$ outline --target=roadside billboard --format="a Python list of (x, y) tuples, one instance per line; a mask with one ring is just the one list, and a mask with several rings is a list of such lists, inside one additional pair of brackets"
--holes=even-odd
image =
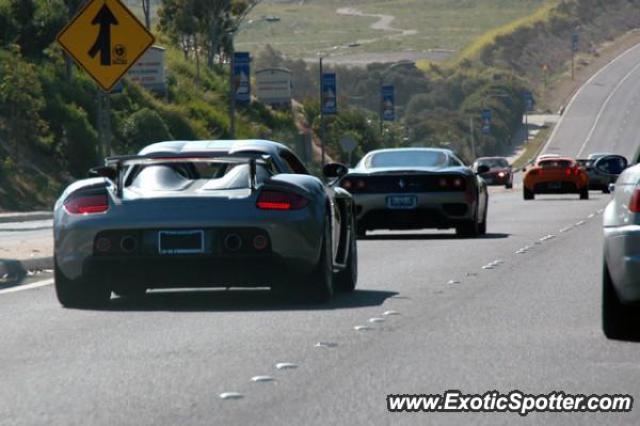
[(154, 45), (147, 50), (140, 58), (129, 70), (126, 74), (127, 79), (140, 85), (146, 89), (159, 94), (164, 94), (166, 90), (165, 67), (165, 48)]
[(275, 107), (284, 108), (290, 108), (292, 96), (292, 78), (290, 70), (283, 68), (269, 68), (256, 71), (255, 75), (256, 91), (256, 96), (261, 102)]

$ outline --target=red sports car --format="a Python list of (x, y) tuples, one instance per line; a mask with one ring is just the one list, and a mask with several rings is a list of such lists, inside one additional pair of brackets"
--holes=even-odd
[(477, 172), (479, 166), (485, 166), (489, 167), (489, 171), (480, 174), (480, 175), (488, 185), (504, 185), (507, 189), (511, 189), (513, 185), (513, 174), (512, 169), (505, 157), (480, 157), (474, 163), (473, 170)]

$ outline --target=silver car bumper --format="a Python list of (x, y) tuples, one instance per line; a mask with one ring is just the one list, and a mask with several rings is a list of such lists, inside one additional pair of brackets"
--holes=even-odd
[[(352, 194), (356, 208), (358, 224), (365, 229), (394, 229), (449, 228), (457, 224), (474, 219), (475, 207), (475, 200), (469, 201), (465, 192), (441, 192), (437, 193), (420, 193), (416, 194), (396, 193)], [(414, 208), (403, 209), (389, 208), (389, 198), (395, 196), (399, 197), (414, 196), (418, 199)]]
[(636, 225), (631, 225), (627, 226), (610, 228), (605, 228), (605, 257), (609, 272), (619, 297), (623, 303), (630, 303), (628, 304), (640, 303), (640, 226)]
[[(54, 248), (56, 263), (61, 272), (69, 279), (77, 279), (91, 268), (98, 265), (107, 269), (112, 266), (122, 269), (123, 273), (154, 264), (162, 265), (163, 261), (170, 262), (179, 269), (181, 260), (190, 265), (189, 261), (194, 261), (193, 256), (163, 256), (155, 254), (139, 257), (131, 256), (98, 257), (94, 250), (95, 238), (100, 232), (126, 230), (161, 230), (184, 229), (205, 229), (224, 230), (230, 228), (258, 228), (264, 230), (269, 237), (270, 243), (270, 258), (263, 258), (265, 264), (269, 264), (275, 258), (274, 269), (286, 267), (290, 273), (308, 271), (318, 262), (322, 240), (322, 218), (316, 217), (316, 212), (309, 209), (283, 214), (279, 212), (263, 212), (260, 220), (238, 212), (238, 210), (217, 214), (224, 217), (213, 219), (207, 216), (209, 212), (195, 210), (181, 218), (168, 212), (161, 213), (157, 219), (151, 218), (149, 212), (139, 211), (120, 214), (113, 208), (108, 215), (72, 216), (59, 211), (54, 221)], [(198, 258), (204, 263), (208, 262), (216, 267), (235, 266), (240, 256), (219, 256), (214, 252)], [(252, 268), (254, 263), (260, 260), (249, 257), (242, 260), (240, 267), (246, 270)]]

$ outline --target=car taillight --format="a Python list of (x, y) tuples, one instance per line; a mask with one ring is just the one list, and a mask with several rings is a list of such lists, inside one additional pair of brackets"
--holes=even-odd
[(341, 187), (347, 190), (349, 190), (351, 189), (353, 185), (352, 181), (348, 179), (344, 179), (340, 184)]
[(266, 210), (298, 210), (304, 208), (309, 204), (309, 200), (302, 196), (293, 193), (280, 191), (269, 190), (265, 190), (260, 193), (256, 204), (258, 208)]
[(356, 187), (358, 190), (362, 190), (366, 187), (366, 183), (365, 180), (361, 179), (360, 178), (357, 182), (356, 180)]
[(66, 200), (63, 205), (66, 211), (72, 214), (93, 214), (106, 212), (109, 207), (108, 198), (106, 194), (99, 194), (97, 195), (73, 195)]
[(571, 176), (572, 172), (572, 169), (571, 168), (567, 168), (565, 171), (566, 176)]
[(640, 213), (640, 189), (635, 189), (635, 190), (631, 198), (629, 206), (629, 210), (634, 213)]

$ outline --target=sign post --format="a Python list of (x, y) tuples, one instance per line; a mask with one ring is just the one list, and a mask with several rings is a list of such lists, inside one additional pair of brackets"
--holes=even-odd
[(483, 134), (490, 134), (491, 132), (491, 123), (492, 113), (490, 109), (486, 108), (482, 110), (482, 127), (481, 129)]
[(327, 115), (337, 115), (337, 94), (336, 73), (324, 73), (322, 70), (322, 58), (321, 61), (321, 82), (320, 86), (321, 94), (320, 110), (321, 114), (321, 135), (322, 167), (325, 163), (325, 140), (324, 117)]
[(75, 16), (69, 24), (63, 28), (57, 37), (57, 41), (63, 48), (96, 82), (106, 92), (110, 92), (115, 85), (154, 42), (154, 37), (120, 0), (90, 0), (85, 5)]
[(237, 105), (249, 105), (251, 98), (250, 65), (251, 59), (249, 52), (234, 52), (234, 58), (233, 65), (234, 85), (235, 89), (234, 94)]
[(98, 125), (103, 154), (111, 155), (110, 100), (108, 95), (118, 82), (154, 42), (154, 37), (126, 6), (119, 0), (89, 0), (56, 37), (58, 42), (69, 56), (92, 77), (104, 93), (98, 93)]
[(533, 110), (534, 104), (534, 98), (532, 92), (527, 90), (523, 94), (523, 100), (525, 105), (525, 109), (524, 113), (525, 123), (526, 141), (530, 140), (529, 139), (528, 117), (528, 113)]
[(395, 91), (393, 85), (382, 86), (381, 93), (381, 121), (395, 121)]

